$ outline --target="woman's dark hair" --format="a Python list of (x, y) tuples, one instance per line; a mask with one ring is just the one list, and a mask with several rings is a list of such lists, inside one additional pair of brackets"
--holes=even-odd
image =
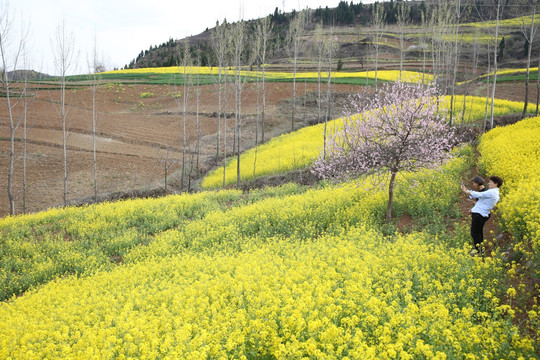
[(472, 182), (474, 182), (479, 185), (484, 185), (484, 180), (483, 178), (479, 176), (475, 176), (472, 180)]
[(501, 187), (503, 183), (503, 179), (501, 177), (497, 176), (492, 176), (489, 178), (493, 183), (497, 184), (497, 187)]

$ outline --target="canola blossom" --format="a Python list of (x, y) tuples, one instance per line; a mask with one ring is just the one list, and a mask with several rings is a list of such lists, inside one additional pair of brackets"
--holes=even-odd
[[(501, 189), (503, 196), (498, 206), (498, 212), (502, 218), (503, 226), (512, 233), (517, 240), (516, 249), (527, 253), (533, 259), (538, 262), (540, 257), (540, 144), (540, 117), (530, 118), (509, 126), (496, 128), (483, 135), (478, 149), (482, 156), (480, 166), (485, 169), (485, 173), (499, 175), (505, 180)], [(536, 275), (540, 275), (540, 270), (536, 269)]]
[[(498, 22), (494, 20), (493, 21), (489, 21), (470, 23), (463, 24), (463, 26), (478, 27), (482, 28), (499, 26), (502, 27), (516, 27), (518, 28), (522, 26), (529, 27), (532, 21), (532, 15), (525, 16), (508, 19), (499, 20)], [(536, 25), (540, 24), (540, 18), (536, 16), (534, 24)]]
[(489, 274), (499, 265), (490, 259), (484, 262), (467, 257), (462, 249), (450, 251), (443, 246), (430, 245), (422, 234), (399, 236), (391, 243), (370, 232), (352, 228), (340, 237), (326, 236), (302, 244), (285, 239), (275, 239), (263, 246), (249, 246), (240, 254), (217, 253), (212, 255), (186, 254), (170, 257), (161, 262), (152, 260), (83, 279), (69, 279), (52, 283), (14, 302), (0, 305), (0, 357), (16, 359), (85, 359), (89, 358), (188, 359), (236, 358), (241, 359), (288, 358), (363, 359), (472, 358), (486, 354), (491, 358), (516, 358), (520, 356), (533, 356), (531, 340), (517, 336), (517, 327), (507, 320), (507, 308), (500, 305), (496, 296), (496, 284)]
[[(95, 208), (94, 213), (105, 212), (109, 222), (131, 223), (132, 228), (151, 226), (160, 220), (152, 216), (160, 200), (185, 211), (181, 224), (160, 227), (146, 245), (136, 247), (125, 253), (124, 263), (110, 269), (101, 269), (88, 276), (58, 279), (29, 291), (22, 296), (0, 303), (0, 358), (41, 359), (136, 358), (140, 359), (293, 358), (357, 359), (478, 358), (534, 358), (534, 342), (511, 322), (514, 311), (510, 306), (500, 304), (497, 296), (502, 265), (496, 258), (470, 258), (462, 243), (441, 231), (436, 235), (427, 230), (385, 237), (379, 230), (386, 200), (384, 178), (373, 178), (360, 181), (308, 190), (292, 185), (262, 191), (249, 202), (236, 192), (222, 191), (199, 196), (220, 199), (218, 206), (211, 203), (190, 215), (191, 196), (148, 200), (148, 207), (137, 207), (138, 201), (126, 201)], [(455, 185), (471, 164), (472, 150), (465, 148), (457, 152), (455, 158), (438, 169), (405, 174), (397, 179), (396, 212), (431, 218), (452, 216), (459, 192)], [(37, 225), (45, 232), (61, 215), (53, 211), (50, 218), (29, 215), (6, 219), (6, 226), (15, 225), (30, 238)], [(81, 212), (78, 224), (82, 225), (86, 209), (70, 209), (72, 218)], [(68, 242), (60, 241), (60, 246), (69, 246)]]
[[(513, 68), (509, 69), (498, 69), (497, 72), (498, 76), (505, 75), (514, 75), (525, 74), (527, 70), (526, 68), (522, 68), (516, 69), (517, 68)], [(494, 76), (494, 72), (492, 72), (488, 74), (484, 74), (473, 79), (457, 83), (459, 84), (457, 85), (462, 85), (468, 83), (481, 79), (489, 77), (490, 79)], [(538, 67), (530, 67), (529, 70), (530, 73), (538, 72)]]
[(157, 199), (139, 199), (91, 205), (80, 208), (53, 209), (39, 213), (0, 219), (0, 253), (0, 301), (38, 285), (68, 274), (90, 274), (98, 270), (111, 269), (115, 263), (121, 261), (135, 247), (146, 244), (151, 241), (154, 235), (172, 228), (180, 228), (187, 223), (194, 221), (217, 209), (227, 209), (281, 193), (292, 193), (304, 191), (300, 188), (291, 186), (265, 193), (252, 192), (248, 198), (239, 191), (234, 190), (170, 196)]
[[(259, 177), (289, 172), (310, 166), (319, 154), (324, 143), (324, 124), (318, 124), (300, 129), (294, 132), (275, 137), (266, 143), (243, 153), (240, 158), (240, 178), (242, 182), (252, 181)], [(486, 97), (454, 96), (454, 123), (474, 123), (484, 118), (484, 112), (486, 108)], [(237, 177), (237, 157), (228, 161), (225, 173), (225, 185), (223, 181), (223, 166), (211, 171), (203, 180), (202, 187), (206, 189), (218, 188), (236, 183)], [(494, 116), (500, 116), (515, 113), (521, 113), (523, 106), (523, 102), (495, 99)], [(329, 139), (334, 132), (342, 127), (344, 118), (339, 118), (328, 122)], [(450, 96), (445, 96), (442, 102), (443, 107), (449, 108), (450, 102)]]
[[(125, 74), (184, 74), (184, 67), (173, 66), (171, 67), (149, 68), (144, 68), (117, 70), (100, 73), (103, 74), (116, 74), (120, 75)], [(412, 71), (402, 71), (402, 81), (406, 82), (415, 83), (421, 82), (423, 79), (425, 83), (430, 83), (433, 79), (433, 75)], [(349, 72), (340, 72), (331, 72), (331, 78), (362, 78), (375, 79), (375, 71)], [(215, 67), (185, 67), (185, 74), (218, 75), (219, 68)], [(385, 81), (398, 81), (400, 77), (400, 70), (379, 70), (377, 73), (378, 80)], [(265, 71), (265, 79), (272, 80), (293, 80), (293, 73), (289, 72)], [(319, 75), (318, 72), (299, 72), (295, 75), (297, 79), (317, 79)], [(262, 72), (242, 70), (240, 76), (255, 78), (262, 76)], [(235, 69), (222, 69), (222, 74), (231, 75), (235, 75)], [(321, 78), (328, 78), (328, 72), (321, 72)]]

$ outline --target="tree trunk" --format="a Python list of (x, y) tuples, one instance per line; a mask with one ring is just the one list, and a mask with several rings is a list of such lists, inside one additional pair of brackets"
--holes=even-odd
[(25, 75), (25, 82), (23, 92), (24, 105), (23, 122), (23, 214), (26, 214), (27, 210), (27, 176), (26, 178), (27, 170), (27, 114), (28, 110), (27, 87), (27, 78)]
[[(477, 40), (476, 40), (475, 41), (473, 51), (473, 60), (472, 73), (470, 77), (471, 80), (475, 78), (476, 76), (478, 66), (478, 62), (479, 52)], [(466, 110), (467, 109), (466, 104), (466, 99), (468, 95), (469, 87), (469, 81), (467, 81), (465, 85), (465, 89), (463, 99), (463, 107), (461, 119), (462, 126), (465, 122)]]
[[(15, 126), (13, 118), (12, 111), (9, 85), (6, 85), (4, 88), (6, 92), (7, 104), (9, 110), (10, 130), (10, 144), (9, 159), (8, 182), (7, 190), (8, 192), (8, 199), (10, 207), (10, 213), (12, 216), (15, 215), (15, 204), (12, 187), (13, 183), (14, 161), (14, 157), (15, 153), (14, 149), (15, 137)], [(4, 75), (6, 79), (7, 79), (7, 74), (4, 70)], [(8, 84), (8, 79), (5, 84)]]
[(405, 54), (405, 35), (404, 37), (405, 28), (409, 20), (410, 14), (410, 9), (409, 4), (405, 4), (405, 2), (398, 2), (398, 11), (397, 15), (398, 19), (398, 24), (400, 35), (400, 68), (399, 79), (400, 83), (403, 80), (402, 75), (403, 69), (403, 65)]
[(454, 56), (453, 63), (454, 63), (452, 83), (451, 90), (451, 94), (450, 115), (449, 113), (450, 119), (450, 126), (453, 126), (453, 121), (454, 103), (456, 80), (458, 67), (459, 55), (458, 57), (459, 51), (459, 44), (458, 40), (459, 32), (459, 28), (461, 15), (461, 11), (460, 7), (461, 1), (457, 0), (456, 7), (456, 25), (454, 47)]
[(96, 131), (97, 115), (96, 102), (97, 82), (96, 75), (94, 72), (94, 83), (92, 89), (92, 101), (93, 105), (92, 110), (93, 108), (92, 121), (92, 139), (93, 161), (93, 165), (94, 187), (94, 201), (98, 202), (97, 201), (98, 196), (97, 175), (97, 166), (96, 143)]
[(258, 63), (257, 66), (257, 77), (256, 86), (257, 90), (256, 103), (256, 119), (255, 144), (255, 154), (253, 166), (253, 178), (255, 178), (256, 171), (257, 153), (259, 138), (258, 140), (259, 133), (260, 111), (260, 91), (261, 93), (260, 85), (260, 81), (259, 77), (260, 71), (260, 63)]
[(328, 64), (327, 83), (326, 106), (325, 122), (324, 131), (324, 142), (326, 145), (327, 133), (327, 124), (330, 117), (331, 109), (331, 80), (333, 60), (334, 42), (334, 30), (332, 27), (330, 30), (330, 39), (328, 42)]
[(484, 117), (483, 130), (482, 132), (485, 133), (487, 129), (488, 114), (489, 96), (489, 80), (490, 76), (489, 76), (491, 68), (491, 55), (490, 50), (488, 44), (487, 55), (488, 62), (487, 77), (486, 94), (485, 113)]
[(217, 164), (219, 160), (221, 141), (221, 126), (222, 104), (222, 81), (221, 77), (222, 67), (221, 61), (218, 66), (218, 116), (217, 133), (216, 156), (216, 162)]
[[(199, 117), (200, 95), (201, 91), (200, 86), (200, 76), (198, 72), (197, 77), (196, 102), (196, 131), (197, 135), (196, 146), (196, 157), (195, 176), (199, 176), (199, 168), (200, 150), (201, 130)], [(198, 64), (198, 69), (200, 68), (200, 64)]]
[(495, 38), (494, 61), (494, 68), (493, 83), (491, 99), (491, 104), (490, 125), (490, 129), (493, 129), (494, 123), (494, 103), (496, 88), (497, 74), (498, 58), (497, 60), (498, 54), (498, 50), (499, 46), (498, 41), (499, 21), (500, 17), (500, 1), (503, 0), (498, 0), (497, 3), (496, 27), (495, 30)]
[(375, 88), (377, 91), (378, 81), (378, 64), (380, 49), (380, 43), (382, 35), (381, 33), (385, 23), (386, 16), (384, 6), (380, 3), (374, 3), (372, 13), (372, 18), (375, 29), (375, 70), (374, 68), (375, 74)]
[(237, 137), (237, 189), (239, 189), (241, 180), (240, 175), (240, 171), (241, 139), (241, 114), (242, 94), (240, 80), (241, 82), (240, 75), (240, 63), (238, 66), (238, 82), (237, 103), (237, 113), (236, 117), (237, 121), (236, 120), (237, 130), (236, 129)]
[(226, 102), (227, 96), (227, 87), (225, 87), (224, 90), (224, 98), (225, 100), (223, 106), (224, 115), (223, 122), (223, 144), (224, 148), (223, 153), (223, 180), (222, 187), (225, 188), (226, 184), (226, 179), (227, 157), (227, 117), (226, 110), (227, 106)]
[[(421, 45), (427, 44), (427, 40), (426, 31), (427, 29), (425, 17), (425, 12), (424, 10), (421, 14), (422, 30), (424, 35), (423, 40), (423, 44)], [(422, 62), (422, 84), (425, 84), (426, 61), (426, 50), (423, 45), (422, 50), (423, 59)]]
[(261, 59), (260, 63), (262, 64), (262, 104), (261, 127), (261, 142), (264, 143), (265, 141), (265, 126), (266, 104), (265, 74), (266, 54), (268, 43), (268, 39), (271, 33), (272, 29), (272, 24), (269, 15), (262, 20), (261, 27), (262, 48), (261, 49)]
[(540, 95), (540, 56), (539, 59), (537, 75), (537, 92), (536, 105), (536, 109), (535, 114), (537, 117), (539, 113)]
[(167, 193), (167, 189), (168, 183), (167, 185), (168, 175), (168, 167), (167, 160), (168, 160), (167, 158), (165, 162), (164, 175), (164, 192), (165, 196)]
[(61, 92), (61, 107), (62, 125), (63, 141), (62, 145), (63, 151), (63, 164), (64, 168), (63, 187), (63, 197), (64, 207), (68, 206), (67, 205), (67, 181), (68, 183), (67, 174), (67, 138), (66, 119), (67, 117), (65, 109), (65, 86), (66, 88), (65, 72), (62, 77)]
[(191, 88), (192, 78), (191, 73), (188, 73), (188, 67), (192, 66), (191, 52), (189, 42), (190, 41), (186, 40), (183, 45), (183, 54), (182, 58), (183, 74), (183, 93), (182, 116), (182, 160), (181, 179), (181, 183), (180, 187), (183, 191), (185, 184), (186, 170), (186, 165), (187, 155), (186, 157), (188, 143), (187, 134), (187, 109), (189, 98), (188, 98)]
[(533, 12), (530, 30), (530, 34), (528, 38), (527, 37), (528, 42), (528, 46), (527, 67), (526, 73), (525, 92), (524, 106), (523, 110), (522, 117), (524, 119), (527, 113), (528, 101), (529, 92), (530, 70), (530, 65), (533, 43), (534, 35), (535, 31), (535, 27), (534, 20), (535, 22), (536, 4)]
[(244, 54), (245, 41), (245, 23), (243, 20), (236, 23), (233, 33), (232, 39), (234, 67), (235, 109), (235, 138), (236, 144), (234, 144), (237, 152), (237, 181), (236, 186), (240, 189), (240, 172), (241, 128), (241, 116), (242, 92), (246, 79), (246, 77), (242, 75), (242, 62)]
[[(262, 104), (261, 125), (261, 142), (264, 143), (265, 139), (265, 121), (266, 105), (266, 101), (265, 80), (265, 67), (263, 62), (262, 71)], [(265, 53), (265, 49), (264, 47), (263, 50), (264, 55)], [(263, 55), (263, 59), (266, 57)]]
[(187, 90), (188, 92), (187, 86), (186, 69), (186, 65), (184, 65), (183, 92), (183, 107), (182, 138), (182, 161), (181, 182), (181, 186), (180, 186), (183, 191), (184, 187), (184, 182), (186, 170), (185, 164), (186, 162), (186, 147), (187, 137), (186, 133), (187, 99)]
[(8, 170), (8, 180), (7, 187), (8, 199), (10, 207), (10, 214), (15, 216), (15, 206), (13, 192), (12, 188), (13, 182), (14, 160), (15, 150), (14, 152), (15, 134), (15, 126), (12, 109), (10, 91), (10, 85), (8, 75), (8, 71), (6, 67), (6, 62), (4, 44), (4, 33), (0, 33), (0, 46), (2, 62), (2, 83), (7, 102), (7, 107), (9, 120), (10, 138), (9, 163)]
[(394, 190), (395, 178), (397, 173), (394, 171), (392, 171), (388, 190), (389, 197), (388, 202), (386, 215), (386, 219), (389, 224), (392, 220), (392, 210), (394, 194)]
[(297, 60), (296, 49), (295, 51), (294, 63), (293, 72), (293, 102), (291, 120), (291, 132), (295, 131), (294, 130), (295, 115), (296, 103), (296, 78), (297, 64)]

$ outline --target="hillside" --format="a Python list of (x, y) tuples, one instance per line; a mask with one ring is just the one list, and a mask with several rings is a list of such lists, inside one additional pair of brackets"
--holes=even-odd
[(44, 80), (48, 80), (52, 79), (52, 76), (32, 70), (15, 70), (17, 71), (12, 71), (7, 74), (9, 79), (12, 81), (23, 81), (25, 78), (27, 81)]
[[(300, 56), (305, 67), (313, 58), (315, 30), (317, 24), (322, 24), (326, 32), (332, 27), (338, 43), (335, 63), (340, 59), (351, 68), (371, 67), (374, 42), (373, 15), (373, 4), (366, 4), (342, 1), (336, 8), (327, 8), (310, 9), (306, 21), (303, 37), (303, 45), (300, 49)], [(168, 41), (141, 51), (124, 69), (174, 66), (180, 62), (182, 43), (189, 41), (192, 59), (200, 57), (201, 66), (217, 66), (217, 61), (212, 49), (211, 36), (216, 26), (210, 26), (202, 33), (182, 39), (169, 38)], [(410, 1), (405, 3), (409, 10), (409, 18), (407, 22), (406, 59), (410, 62), (421, 62), (423, 54), (423, 43), (430, 43), (436, 34), (431, 30), (420, 29), (428, 24), (422, 24), (422, 12), (426, 13), (428, 8), (424, 1)], [(277, 9), (269, 16), (273, 29), (270, 39), (267, 64), (277, 66), (290, 62), (291, 56), (287, 40), (290, 22), (298, 12), (284, 13)], [(499, 58), (499, 66), (521, 68), (525, 66), (527, 44), (518, 20), (512, 26), (501, 29), (500, 38), (502, 48)], [(399, 2), (381, 2), (385, 12), (384, 31), (379, 41), (381, 55), (385, 60), (379, 65), (383, 68), (395, 68), (395, 57), (399, 55), (399, 41), (397, 31)], [(478, 36), (475, 24), (481, 24), (482, 18), (486, 18), (487, 14), (481, 14), (475, 9), (464, 7), (462, 11), (461, 23), (465, 25), (460, 36), (465, 42), (460, 56), (472, 60), (475, 44), (466, 38)], [(511, 8), (503, 14), (503, 21), (522, 16), (521, 12)], [(258, 19), (248, 21), (247, 25), (253, 37)], [(487, 66), (487, 59), (479, 59), (481, 66)], [(487, 28), (495, 26), (491, 23)]]
[[(178, 62), (178, 46), (185, 41), (189, 41), (193, 58), (200, 52), (202, 66), (216, 66), (216, 60), (211, 48), (211, 33), (216, 29), (212, 26), (199, 35), (177, 40), (170, 39), (165, 43), (151, 47), (147, 50), (142, 51), (130, 64), (125, 66), (126, 69), (151, 67), (172, 66)], [(372, 5), (342, 1), (336, 8), (321, 8), (309, 10), (305, 26), (306, 32), (305, 37), (308, 42), (313, 35), (316, 25), (320, 23), (325, 27), (336, 26), (336, 33), (349, 32), (355, 32), (356, 26), (365, 27), (370, 25), (372, 14)], [(287, 34), (290, 21), (296, 16), (298, 12), (284, 13), (276, 8), (274, 13), (268, 15), (273, 28), (269, 46), (269, 64), (278, 64), (288, 61), (289, 55), (287, 49)], [(356, 42), (340, 41), (338, 53), (338, 58), (348, 58), (366, 52), (367, 43), (363, 40), (359, 39), (363, 44), (356, 44)], [(387, 24), (396, 25), (397, 7), (394, 2), (385, 2), (383, 5), (387, 14)], [(412, 24), (420, 24), (420, 12), (425, 9), (423, 3), (417, 2), (410, 2)], [(301, 52), (301, 57), (305, 58), (311, 55), (306, 51), (310, 46), (306, 44)], [(249, 20), (248, 26), (253, 34), (255, 25), (258, 20)]]

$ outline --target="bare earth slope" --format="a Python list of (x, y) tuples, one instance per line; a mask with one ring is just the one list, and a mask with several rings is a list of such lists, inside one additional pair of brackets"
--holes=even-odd
[[(181, 88), (165, 85), (146, 85), (103, 83), (99, 88), (96, 101), (98, 114), (96, 137), (98, 195), (111, 199), (112, 192), (117, 197), (135, 190), (148, 194), (154, 194), (163, 188), (166, 164), (171, 166), (169, 172), (175, 180), (169, 179), (170, 191), (180, 191), (179, 174), (181, 167), (183, 118), (178, 98)], [(29, 91), (35, 95), (28, 101), (26, 178), (27, 184), (26, 211), (38, 211), (63, 204), (63, 181), (62, 126), (59, 108), (60, 93), (58, 88), (42, 88)], [(94, 195), (94, 186), (92, 142), (92, 96), (88, 86), (67, 91), (68, 113), (67, 159), (68, 165), (68, 202), (77, 203)], [(200, 130), (202, 134), (200, 156), (200, 174), (204, 173), (215, 164), (217, 136), (217, 93), (214, 85), (202, 86), (199, 109)], [(292, 83), (267, 83), (266, 139), (290, 130), (290, 99), (292, 92)], [(5, 106), (0, 106), (0, 217), (9, 214), (7, 187), (10, 137), (8, 115)], [(23, 213), (23, 145), (22, 100), (15, 107), (16, 120), (21, 122), (16, 131), (14, 186), (13, 190), (16, 200), (16, 213)], [(247, 84), (242, 107), (242, 150), (251, 147), (255, 144), (256, 108), (256, 90), (254, 84)], [(304, 101), (303, 94), (316, 91), (316, 84), (297, 84), (297, 128), (307, 125), (313, 120), (317, 105), (312, 101)], [(186, 120), (188, 147), (186, 162), (195, 163), (195, 143), (197, 133), (195, 97), (191, 95)], [(227, 153), (231, 153), (234, 120), (232, 116), (233, 103), (231, 98), (226, 111), (229, 115), (227, 122)], [(349, 93), (358, 90), (352, 85), (334, 85), (334, 92)], [(335, 106), (333, 116), (340, 116), (343, 108)]]

